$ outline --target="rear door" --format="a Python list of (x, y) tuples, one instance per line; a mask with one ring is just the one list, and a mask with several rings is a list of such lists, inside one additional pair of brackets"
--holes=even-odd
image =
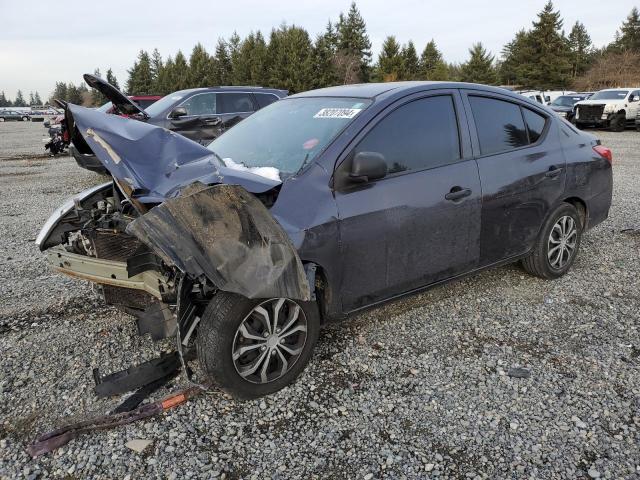
[[(478, 262), (480, 223), (480, 184), (476, 162), (472, 158), (459, 95), (456, 91), (441, 91), (399, 101), (385, 110), (358, 135), (339, 163), (334, 176), (335, 197), (339, 214), (339, 223), (342, 275), (342, 303), (344, 311), (350, 311), (473, 269)], [(383, 155), (389, 169), (386, 178), (362, 184), (351, 184), (347, 179), (352, 158), (359, 152), (375, 152)]]
[(465, 106), (471, 119), (470, 126), (474, 148), (476, 153), (482, 187), (482, 228), (480, 240), (480, 265), (483, 266), (526, 253), (530, 250), (550, 209), (558, 203), (564, 191), (566, 172), (564, 155), (553, 119), (544, 111), (506, 96), (470, 91), (465, 91)]
[(220, 121), (219, 126), (219, 132), (211, 132), (216, 135), (207, 140), (211, 141), (226, 130), (232, 127), (240, 121), (253, 113), (256, 109), (252, 93), (242, 92), (218, 92), (217, 115)]

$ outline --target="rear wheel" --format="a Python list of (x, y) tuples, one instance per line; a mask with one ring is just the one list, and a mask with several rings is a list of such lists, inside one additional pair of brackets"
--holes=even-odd
[(27, 116), (23, 116), (22, 119), (22, 121), (29, 121), (29, 117)]
[(6, 120), (2, 117), (0, 117), (0, 122), (4, 122)]
[(253, 399), (276, 392), (294, 381), (308, 363), (319, 334), (320, 325), (318, 308), (314, 302), (304, 302), (283, 298), (254, 300), (232, 293), (220, 292), (214, 296), (205, 310), (198, 331), (197, 348), (200, 364), (210, 379), (228, 393), (239, 399)]
[(626, 115), (623, 113), (618, 113), (614, 115), (610, 121), (610, 130), (616, 132), (620, 132), (624, 130), (626, 121)]
[(571, 204), (563, 203), (553, 211), (545, 223), (534, 248), (530, 255), (522, 261), (523, 268), (530, 274), (547, 279), (554, 279), (564, 275), (568, 271), (575, 260), (579, 249), (583, 227), (580, 215), (575, 207)]

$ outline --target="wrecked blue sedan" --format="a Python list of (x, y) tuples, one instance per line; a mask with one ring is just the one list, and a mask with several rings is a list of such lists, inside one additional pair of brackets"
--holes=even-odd
[(607, 218), (612, 196), (611, 152), (591, 135), (577, 130), (545, 107), (504, 90), (472, 84), (423, 82), (341, 86), (298, 94), (263, 108), (205, 147), (165, 129), (71, 105), (66, 117), (75, 135), (81, 135), (113, 177), (113, 181), (77, 195), (51, 215), (36, 241), (57, 271), (100, 284), (106, 301), (136, 315), (139, 331), (160, 338), (177, 335), (181, 351), (196, 351), (205, 375), (238, 398), (254, 398), (277, 391), (293, 381), (309, 361), (322, 324), (359, 310), (490, 267), (520, 260), (527, 271), (545, 279), (559, 278), (570, 269), (578, 252), (583, 232)]

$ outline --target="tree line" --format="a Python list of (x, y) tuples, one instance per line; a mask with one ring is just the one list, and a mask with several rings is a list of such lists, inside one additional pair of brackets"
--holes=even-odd
[(13, 101), (7, 98), (4, 91), (0, 91), (0, 107), (18, 107), (39, 106), (43, 105), (41, 98), (38, 92), (30, 92), (28, 100), (25, 99), (23, 94), (21, 90), (18, 90), (15, 98)]
[[(212, 54), (200, 43), (196, 44), (188, 57), (180, 51), (164, 59), (156, 48), (152, 53), (141, 50), (129, 72), (124, 88), (128, 94), (167, 94), (180, 89), (220, 85), (258, 85), (287, 89), (292, 93), (333, 85), (374, 81), (425, 80), (459, 81), (539, 89), (596, 89), (628, 83), (640, 83), (640, 13), (634, 7), (609, 45), (598, 48), (594, 46), (585, 26), (577, 21), (565, 35), (563, 19), (550, 0), (537, 15), (530, 28), (518, 31), (497, 57), (478, 42), (470, 46), (468, 59), (462, 63), (448, 63), (432, 38), (419, 53), (413, 40), (401, 45), (393, 35), (386, 37), (376, 61), (372, 61), (371, 45), (364, 20), (355, 3), (334, 22), (329, 21), (324, 32), (314, 38), (302, 27), (283, 24), (271, 31), (267, 39), (259, 30), (242, 38), (235, 32), (229, 39), (219, 38)], [(98, 105), (105, 100), (98, 92), (89, 92), (81, 85), (57, 83), (52, 97)], [(117, 87), (118, 83), (110, 68), (105, 78)]]

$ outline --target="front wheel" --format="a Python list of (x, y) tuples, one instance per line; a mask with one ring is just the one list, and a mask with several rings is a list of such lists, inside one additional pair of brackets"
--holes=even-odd
[(5, 118), (1, 117), (0, 118), (0, 122), (5, 122)]
[(563, 203), (552, 212), (549, 216), (542, 229), (533, 250), (529, 256), (522, 260), (523, 267), (530, 274), (547, 279), (554, 279), (566, 274), (575, 260), (579, 249), (583, 227), (581, 218), (576, 208), (571, 204)]
[(27, 116), (23, 116), (22, 119), (22, 121), (29, 121), (29, 117)]
[(199, 361), (204, 371), (211, 380), (232, 396), (242, 399), (252, 399), (273, 393), (292, 383), (305, 367), (310, 359), (319, 334), (320, 322), (317, 304), (284, 298), (254, 300), (232, 293), (218, 292), (212, 299), (202, 315), (196, 343)]
[(626, 115), (623, 113), (616, 113), (612, 118), (610, 122), (610, 130), (616, 132), (620, 132), (624, 130), (625, 128), (626, 119)]

